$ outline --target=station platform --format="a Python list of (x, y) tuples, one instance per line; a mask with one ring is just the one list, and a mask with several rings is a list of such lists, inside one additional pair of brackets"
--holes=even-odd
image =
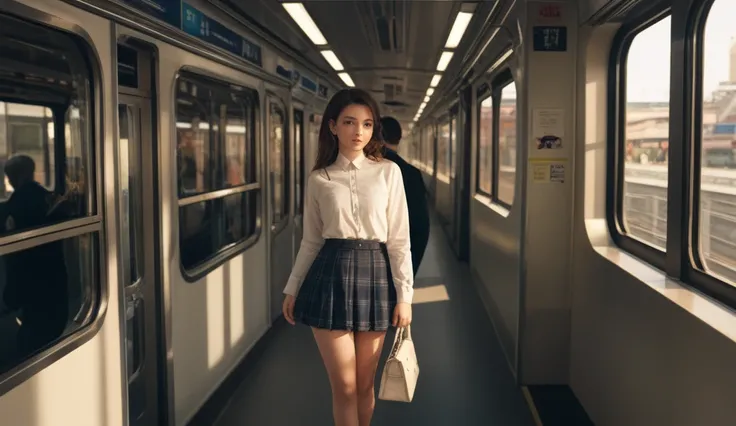
[[(415, 283), (412, 332), (421, 371), (413, 403), (409, 404), (377, 400), (372, 425), (437, 426), (532, 426), (541, 424), (529, 398), (525, 398), (523, 389), (516, 384), (490, 320), (478, 296), (467, 265), (456, 260), (437, 219), (433, 217), (429, 244)], [(328, 379), (310, 329), (302, 325), (293, 326), (280, 319), (248, 355), (242, 365), (229, 377), (192, 421), (189, 425), (241, 426), (246, 425), (271, 426), (312, 426), (332, 424), (331, 395)], [(389, 330), (377, 374), (376, 387), (377, 392), (383, 363), (388, 354), (394, 333)]]

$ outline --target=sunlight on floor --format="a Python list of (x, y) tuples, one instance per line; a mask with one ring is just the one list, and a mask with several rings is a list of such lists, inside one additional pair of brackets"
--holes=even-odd
[(424, 287), (415, 289), (412, 304), (428, 303), (446, 301), (450, 301), (449, 296), (445, 285), (439, 284), (441, 285), (437, 285), (429, 287)]

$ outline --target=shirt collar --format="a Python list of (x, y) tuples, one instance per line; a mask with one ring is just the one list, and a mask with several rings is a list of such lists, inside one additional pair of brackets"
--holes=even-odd
[(358, 157), (355, 158), (352, 162), (341, 153), (338, 153), (337, 160), (336, 158), (335, 164), (342, 168), (344, 170), (348, 170), (351, 163), (356, 169), (360, 169), (361, 166), (366, 158), (364, 153), (361, 151)]

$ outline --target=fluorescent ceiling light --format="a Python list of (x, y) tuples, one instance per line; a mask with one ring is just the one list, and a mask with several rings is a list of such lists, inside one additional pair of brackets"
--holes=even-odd
[(430, 83), (430, 87), (437, 87), (438, 84), (441, 79), (442, 75), (440, 74), (435, 74), (432, 79)]
[(327, 61), (333, 68), (336, 71), (342, 71), (344, 68), (342, 64), (335, 54), (332, 50), (322, 50), (321, 53)]
[(306, 10), (302, 3), (281, 3), (287, 12), (302, 30), (310, 39), (315, 45), (326, 45), (327, 43), (325, 38)]
[(445, 51), (444, 51), (441, 56), (438, 62), (436, 70), (441, 72), (446, 70), (447, 67), (453, 55), (453, 52)]
[(430, 98), (430, 96), (425, 96), (424, 100), (425, 104), (427, 102), (429, 102)]
[(337, 75), (343, 80), (343, 81), (347, 86), (351, 87), (355, 87), (355, 85), (349, 74), (345, 72), (342, 72)]
[(425, 107), (427, 103), (426, 101), (424, 102), (420, 105), (420, 110), (423, 110)]
[(459, 44), (467, 28), (472, 17), (472, 13), (464, 12), (459, 12), (455, 19), (444, 48), (452, 49), (456, 48)]
[(435, 89), (431, 87), (427, 89), (426, 95), (428, 96), (432, 96), (435, 90)]

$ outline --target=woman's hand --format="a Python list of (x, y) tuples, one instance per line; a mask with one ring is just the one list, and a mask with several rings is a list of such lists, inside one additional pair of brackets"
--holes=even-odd
[(402, 302), (397, 304), (394, 311), (393, 319), (392, 323), (394, 327), (406, 327), (410, 325), (412, 321), (412, 308), (411, 304)]
[(293, 315), (295, 303), (295, 297), (287, 294), (284, 300), (282, 309), (284, 317), (290, 324), (295, 325), (295, 321)]

